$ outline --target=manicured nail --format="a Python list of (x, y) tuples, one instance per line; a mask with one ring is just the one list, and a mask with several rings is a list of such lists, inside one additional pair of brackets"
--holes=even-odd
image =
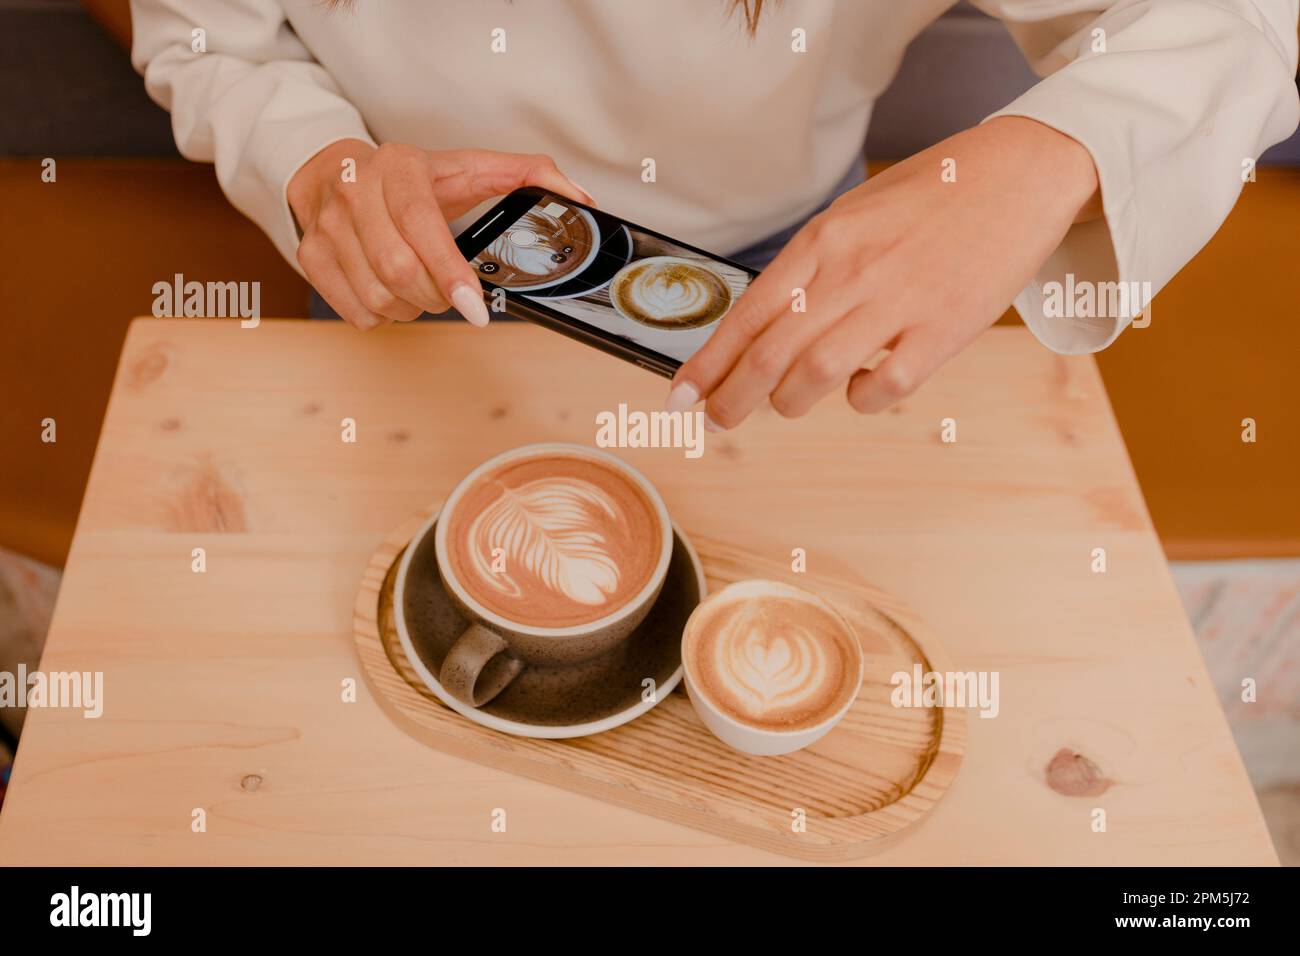
[(665, 405), (666, 410), (670, 412), (684, 412), (696, 404), (700, 398), (699, 390), (689, 382), (679, 382), (672, 387), (667, 397)]
[(715, 422), (705, 414), (704, 419), (704, 426), (707, 431), (714, 432), (719, 432), (727, 430), (723, 427)]
[(453, 305), (462, 316), (473, 325), (480, 327), (486, 327), (489, 323), (489, 315), (488, 310), (480, 295), (469, 285), (462, 283), (452, 292), (451, 299)]
[(596, 201), (590, 192), (572, 179), (566, 176), (566, 178), (572, 186), (584, 196), (588, 205), (596, 205)]

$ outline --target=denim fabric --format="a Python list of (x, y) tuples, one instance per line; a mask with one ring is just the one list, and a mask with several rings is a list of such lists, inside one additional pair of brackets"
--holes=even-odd
[[(812, 213), (786, 228), (761, 240), (754, 244), (726, 257), (759, 271), (770, 263), (787, 243), (812, 217), (828, 208), (836, 198), (865, 181), (865, 172), (863, 162), (855, 162), (841, 181)], [(311, 290), (310, 317), (314, 319), (339, 319), (338, 315), (313, 288)], [(439, 314), (423, 313), (418, 321), (433, 320), (461, 319), (460, 314), (453, 309)], [(493, 321), (509, 321), (513, 318), (504, 315), (495, 317)]]
[(833, 201), (841, 195), (865, 181), (865, 171), (861, 162), (856, 162), (841, 181), (812, 213), (790, 226), (746, 248), (727, 257), (751, 268), (760, 270), (770, 263), (796, 233), (812, 218), (829, 207)]

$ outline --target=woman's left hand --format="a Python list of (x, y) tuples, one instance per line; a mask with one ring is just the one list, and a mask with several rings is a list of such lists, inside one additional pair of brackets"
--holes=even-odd
[[(948, 359), (990, 327), (1058, 245), (1073, 222), (1098, 214), (1097, 174), (1090, 155), (1077, 141), (1031, 119), (1000, 117), (956, 135), (893, 166), (837, 199), (827, 210), (812, 219), (750, 286), (706, 343), (676, 374), (668, 402), (669, 410), (684, 410), (704, 398), (709, 428), (733, 429), (766, 399), (784, 417), (801, 416), (829, 392), (847, 383), (848, 403), (859, 412), (879, 412), (910, 393)], [(884, 348), (891, 351), (870, 371), (863, 367)], [(805, 311), (794, 311), (798, 290), (803, 290)]]

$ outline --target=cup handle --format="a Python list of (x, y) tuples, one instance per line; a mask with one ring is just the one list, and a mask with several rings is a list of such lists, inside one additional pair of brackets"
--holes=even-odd
[(483, 706), (504, 690), (523, 669), (523, 662), (507, 655), (508, 644), (503, 638), (480, 623), (472, 623), (459, 637), (448, 652), (440, 668), (439, 681), (444, 689), (459, 700), (475, 708)]

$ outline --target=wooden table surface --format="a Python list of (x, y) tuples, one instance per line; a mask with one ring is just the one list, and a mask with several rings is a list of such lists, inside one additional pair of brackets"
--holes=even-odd
[[(776, 863), (784, 858), (436, 752), (398, 731), (370, 695), (352, 645), (352, 613), (359, 575), (381, 537), (491, 453), (532, 440), (594, 442), (596, 413), (618, 407), (661, 409), (666, 382), (532, 326), (404, 325), (361, 336), (340, 323), (264, 322), (253, 330), (225, 321), (140, 319), (124, 349), (41, 669), (104, 672), (104, 715), (95, 721), (71, 710), (31, 710), (0, 821), (0, 864), (469, 863)], [(618, 451), (655, 481), (681, 526), (779, 557), (803, 547), (811, 565), (845, 569), (909, 602), (932, 625), (959, 668), (1000, 672), (1000, 714), (991, 720), (970, 713), (966, 759), (953, 787), (927, 821), (868, 862), (892, 864), (1276, 864), (1276, 855), (1165, 564), (1092, 359), (1051, 355), (1020, 328), (994, 328), (893, 413), (861, 418), (836, 395), (798, 422), (764, 411), (729, 435), (709, 437), (701, 459), (668, 448)], [(957, 442), (940, 441), (942, 419), (956, 419)], [(341, 441), (341, 419), (356, 419), (357, 442)], [(192, 549), (206, 549), (207, 572), (191, 571)], [(1105, 548), (1107, 572), (1093, 573), (1093, 548)], [(494, 809), (506, 809), (506, 833), (492, 831)], [(194, 809), (206, 810), (206, 832), (191, 831)], [(342, 700), (346, 679), (358, 681), (357, 701)], [(1105, 832), (1094, 832), (1095, 808), (1105, 809)]]

